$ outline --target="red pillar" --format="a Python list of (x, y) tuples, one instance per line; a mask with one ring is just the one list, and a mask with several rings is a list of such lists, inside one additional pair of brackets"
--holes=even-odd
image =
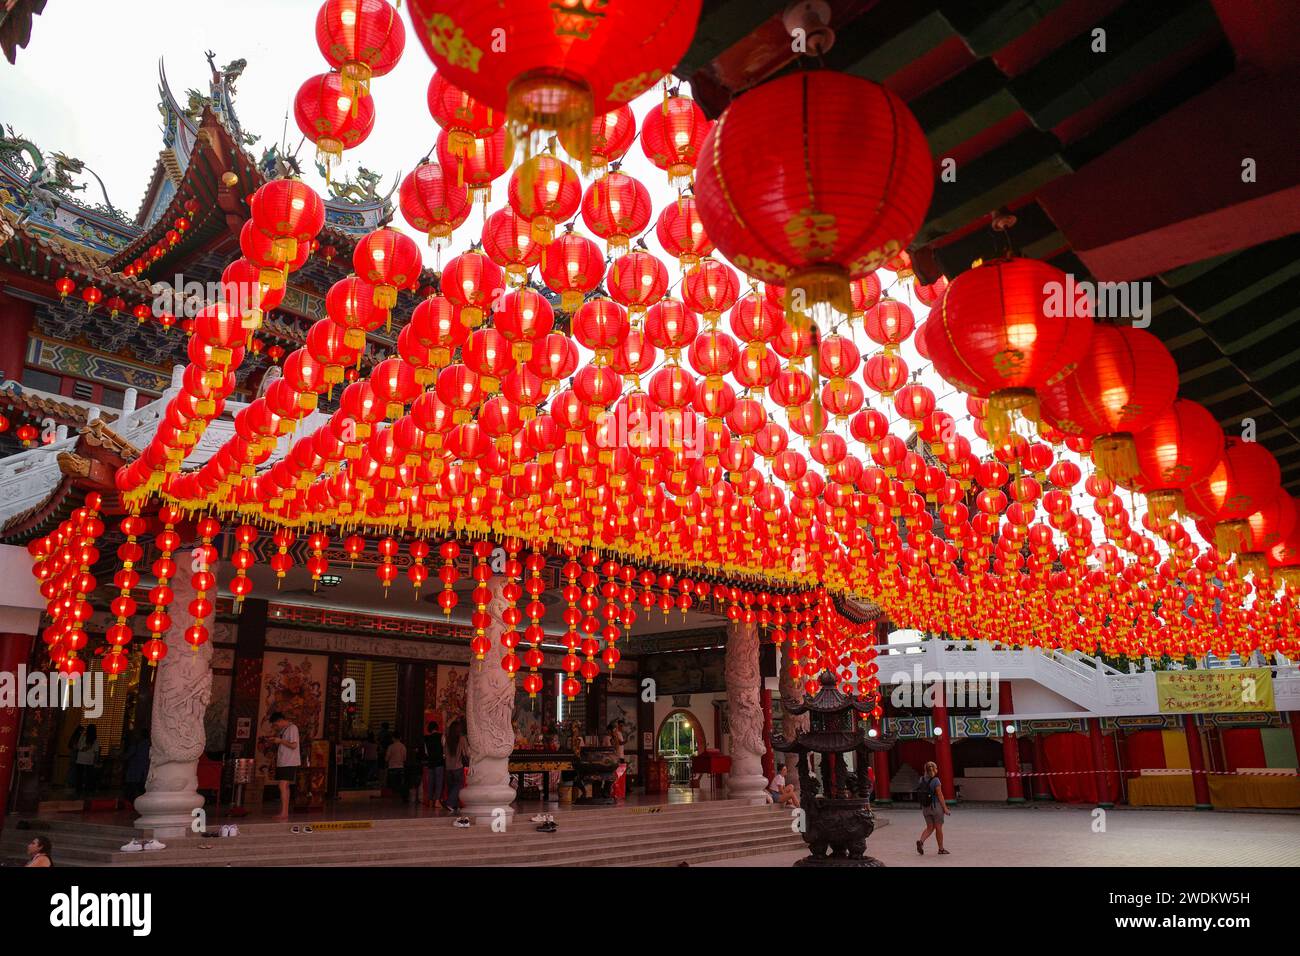
[[(2, 830), (7, 809), (7, 801), (13, 777), (21, 717), (21, 708), (16, 707), (0, 707), (0, 830)], [(20, 665), (28, 665), (33, 637), (29, 635), (7, 633), (0, 635), (0, 672), (7, 672), (16, 676)], [(23, 688), (15, 686), (16, 691), (22, 694)]]
[(936, 749), (936, 761), (945, 800), (949, 802), (956, 802), (953, 768), (951, 732), (945, 700), (943, 699), (944, 689), (942, 684), (936, 688), (937, 699), (932, 711), (934, 727), (943, 731), (934, 738)]
[[(1007, 728), (1014, 725), (1013, 721), (1003, 720), (1003, 751), (1008, 803), (1025, 803), (1023, 779), (1020, 768), (1018, 739), (1015, 731), (1008, 732)], [(1009, 717), (1014, 713), (1011, 687), (1008, 682), (1002, 681), (999, 685), (999, 712), (1005, 717)]]
[(1189, 756), (1189, 763), (1193, 779), (1194, 795), (1196, 810), (1213, 810), (1199, 732), (1193, 715), (1188, 714), (1183, 717)]
[[(877, 805), (892, 805), (889, 751), (876, 751), (873, 755), (873, 763), (875, 774), (873, 802)], [(884, 733), (883, 720), (880, 724), (880, 733)]]
[(1034, 779), (1034, 800), (1052, 800), (1052, 796), (1049, 779), (1046, 775), (1047, 768), (1043, 733), (1039, 732), (1032, 735), (1034, 771), (1036, 775)]
[(1088, 718), (1091, 743), (1090, 760), (1097, 791), (1097, 804), (1105, 809), (1113, 806), (1106, 769), (1105, 750), (1105, 738), (1102, 733), (1099, 718)]
[(34, 321), (34, 304), (0, 293), (0, 370), (5, 378), (21, 381), (24, 367), (29, 335)]

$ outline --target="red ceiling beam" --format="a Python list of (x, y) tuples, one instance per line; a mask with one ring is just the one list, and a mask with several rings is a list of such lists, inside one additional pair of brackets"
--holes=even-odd
[[(1040, 197), (1043, 207), (1097, 279), (1116, 281), (1145, 277), (1300, 231), (1300, 151), (1296, 151), (1287, 105), (1300, 101), (1300, 74), (1267, 76), (1252, 71), (1249, 75), (1239, 72), (1158, 120), (1075, 173), (1047, 185)], [(1254, 160), (1256, 182), (1243, 182), (1243, 162)]]

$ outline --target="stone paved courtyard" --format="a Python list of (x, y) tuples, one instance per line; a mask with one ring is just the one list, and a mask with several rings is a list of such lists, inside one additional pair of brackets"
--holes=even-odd
[[(1044, 806), (1012, 807), (967, 805), (955, 807), (945, 826), (945, 844), (952, 855), (937, 857), (933, 835), (927, 843), (925, 856), (917, 855), (914, 844), (922, 829), (921, 814), (914, 808), (878, 809), (877, 818), (887, 821), (869, 840), (868, 853), (890, 866), (1094, 866), (1300, 866), (1300, 814), (1114, 809), (1105, 812), (1105, 832), (1094, 832), (1093, 807)], [(704, 866), (789, 866), (804, 853), (790, 852), (700, 864)]]

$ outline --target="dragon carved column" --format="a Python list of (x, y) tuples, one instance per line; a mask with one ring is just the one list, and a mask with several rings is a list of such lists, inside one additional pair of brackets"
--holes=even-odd
[(502, 810), (508, 820), (513, 817), (515, 792), (509, 783), (508, 759), (514, 747), (513, 715), (515, 683), (500, 664), (506, 650), (499, 640), (506, 627), (501, 617), (509, 604), (501, 594), (506, 582), (502, 576), (494, 576), (487, 583), (492, 596), (486, 608), (491, 621), (485, 634), (492, 644), (483, 660), (471, 663), (467, 682), (466, 707), (470, 768), (468, 784), (460, 794), (465, 814), (478, 822), (490, 822), (495, 811)]
[(759, 638), (757, 624), (736, 622), (729, 625), (725, 657), (725, 671), (731, 739), (731, 767), (727, 787), (730, 798), (757, 804), (766, 803), (767, 778), (762, 774), (762, 759), (766, 749), (763, 737), (764, 721), (761, 704), (761, 679), (759, 659)]
[[(782, 735), (786, 741), (794, 741), (799, 733), (806, 732), (809, 728), (809, 717), (807, 713), (797, 715), (789, 713), (789, 703), (802, 701), (804, 694), (802, 683), (791, 675), (790, 642), (782, 646), (782, 656), (779, 677), (779, 690), (783, 702)], [(798, 756), (794, 753), (786, 753), (784, 757), (785, 764), (784, 777), (786, 783), (792, 785), (796, 794), (800, 794), (801, 790), (798, 768)]]
[(172, 625), (163, 637), (169, 651), (158, 664), (154, 684), (150, 747), (150, 766), (145, 793), (133, 803), (138, 813), (135, 827), (152, 830), (158, 836), (181, 836), (190, 831), (195, 809), (203, 808), (204, 798), (197, 792), (197, 763), (205, 748), (206, 738), (204, 716), (210, 699), (212, 681), (211, 662), (213, 651), (210, 641), (195, 649), (182, 638), (191, 621), (186, 610), (196, 594), (183, 567), (173, 582)]

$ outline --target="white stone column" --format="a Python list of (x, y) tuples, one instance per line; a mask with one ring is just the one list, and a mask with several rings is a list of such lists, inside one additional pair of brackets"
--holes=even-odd
[(509, 604), (501, 595), (506, 581), (503, 576), (494, 576), (487, 582), (492, 596), (487, 608), (491, 621), (485, 634), (492, 644), (483, 661), (471, 662), (467, 681), (466, 708), (470, 769), (468, 784), (459, 795), (464, 814), (477, 823), (489, 824), (498, 813), (504, 813), (507, 823), (513, 818), (515, 791), (509, 785), (508, 758), (514, 747), (513, 715), (515, 683), (500, 665), (506, 650), (499, 640), (506, 627), (501, 616)]
[(726, 789), (730, 798), (753, 804), (766, 804), (767, 778), (763, 775), (762, 760), (765, 750), (763, 735), (764, 722), (761, 704), (761, 679), (759, 657), (759, 637), (757, 624), (735, 623), (729, 624), (725, 658), (725, 671), (731, 740), (731, 768)]
[(139, 828), (149, 829), (162, 838), (183, 836), (191, 831), (194, 810), (204, 806), (204, 798), (197, 792), (197, 764), (206, 744), (204, 716), (211, 694), (211, 660), (213, 652), (210, 640), (196, 649), (183, 640), (184, 631), (192, 622), (187, 608), (196, 594), (190, 583), (188, 550), (176, 554), (180, 572), (172, 583), (175, 599), (170, 608), (172, 626), (164, 636), (169, 652), (157, 666), (153, 692), (149, 770), (145, 793), (133, 803), (139, 814), (134, 824)]
[[(802, 701), (804, 694), (801, 681), (790, 676), (791, 659), (790, 654), (791, 643), (787, 641), (782, 647), (779, 677), (779, 691), (783, 700), (782, 735), (786, 741), (792, 741), (801, 732), (807, 731), (809, 727), (809, 717), (806, 713), (798, 715), (791, 714), (788, 709), (789, 703)], [(801, 789), (798, 772), (798, 759), (796, 753), (782, 754), (784, 761), (784, 776), (786, 783), (792, 785), (796, 794), (800, 794)]]

